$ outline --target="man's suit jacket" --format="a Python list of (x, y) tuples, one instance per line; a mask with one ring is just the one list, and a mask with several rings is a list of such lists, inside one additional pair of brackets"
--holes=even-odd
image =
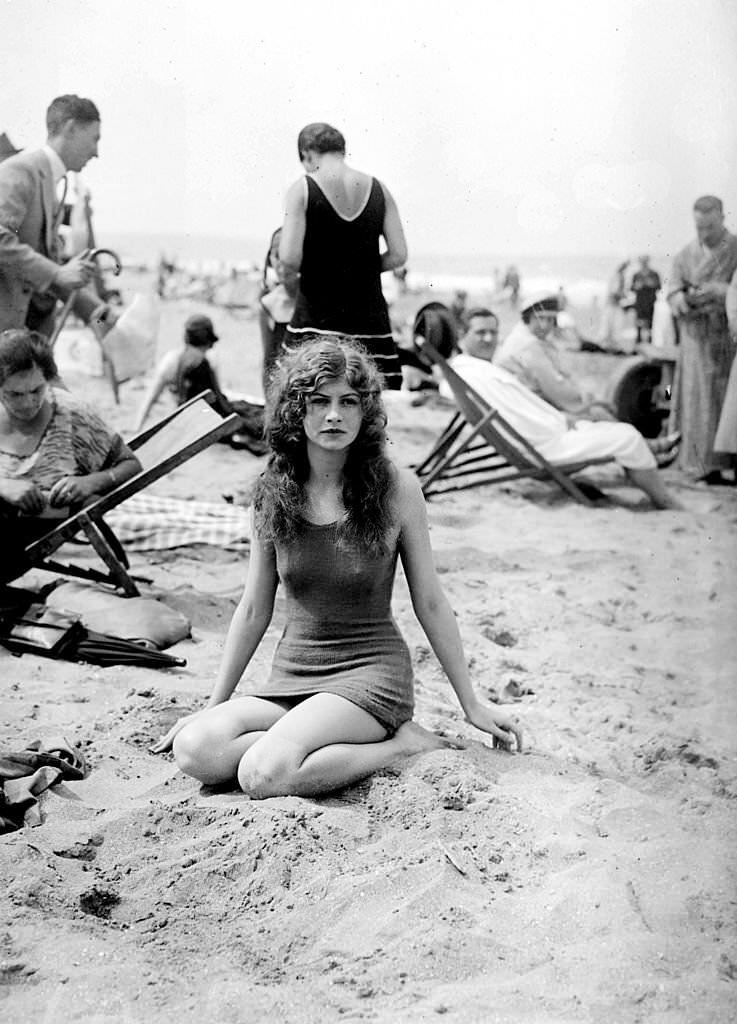
[[(56, 296), (65, 297), (52, 287), (58, 264), (58, 242), (54, 226), (55, 188), (51, 165), (45, 151), (38, 149), (17, 154), (0, 163), (0, 330), (25, 326), (32, 297), (43, 295), (49, 314), (44, 330), (53, 325), (53, 311)], [(93, 293), (83, 290), (78, 295), (73, 308), (87, 321), (93, 309), (99, 306), (100, 300)]]

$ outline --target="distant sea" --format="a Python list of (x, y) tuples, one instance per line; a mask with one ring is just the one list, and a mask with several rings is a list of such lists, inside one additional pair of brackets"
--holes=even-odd
[[(431, 287), (443, 292), (463, 288), (471, 294), (492, 292), (508, 266), (513, 265), (519, 270), (523, 292), (563, 287), (572, 302), (583, 303), (604, 297), (607, 282), (621, 259), (620, 254), (562, 254), (558, 255), (492, 254), (424, 254), (412, 252), (408, 264), (410, 285), (418, 287)], [(105, 234), (103, 243), (115, 249), (126, 264), (138, 264), (154, 268), (162, 255), (196, 272), (214, 273), (226, 266), (249, 267), (262, 266), (268, 240), (209, 235), (167, 234), (139, 234), (110, 232)], [(652, 264), (664, 278), (670, 263), (670, 257), (651, 254)], [(633, 260), (630, 271), (636, 268)]]

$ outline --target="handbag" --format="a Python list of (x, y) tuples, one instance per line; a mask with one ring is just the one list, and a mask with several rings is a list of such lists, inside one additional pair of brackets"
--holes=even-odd
[(0, 619), (0, 643), (13, 653), (21, 654), (27, 652), (53, 658), (63, 658), (68, 651), (79, 643), (85, 637), (85, 630), (77, 617), (58, 611), (43, 604), (31, 604), (20, 617), (12, 616)]

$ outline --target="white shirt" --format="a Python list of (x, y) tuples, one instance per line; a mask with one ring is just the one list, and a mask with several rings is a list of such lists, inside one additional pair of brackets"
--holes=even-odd
[[(565, 415), (532, 392), (513, 375), (487, 361), (463, 353), (450, 360), (451, 367), (493, 407), (497, 409), (507, 422), (534, 446), (538, 447), (567, 433), (569, 427)], [(447, 394), (446, 386), (443, 382), (441, 393)]]
[(56, 151), (49, 144), (45, 144), (42, 148), (48, 159), (51, 166), (54, 183), (58, 185), (59, 181), (66, 176), (67, 170), (62, 160)]

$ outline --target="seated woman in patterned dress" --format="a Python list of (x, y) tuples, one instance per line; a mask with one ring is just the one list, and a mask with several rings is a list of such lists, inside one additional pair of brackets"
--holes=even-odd
[(54, 519), (64, 518), (96, 497), (108, 492), (140, 471), (140, 462), (117, 433), (111, 431), (93, 409), (58, 386), (58, 375), (51, 348), (42, 336), (23, 328), (0, 333), (0, 526), (2, 533), (1, 582), (15, 579), (27, 568), (22, 549), (52, 528)]
[[(414, 610), (454, 689), (468, 721), (494, 736), (495, 745), (522, 747), (518, 722), (496, 707), (484, 705), (474, 693), (455, 618), (434, 570), (423, 496), (414, 473), (398, 468), (385, 457), (385, 415), (381, 402), (379, 373), (364, 352), (347, 340), (333, 337), (307, 343), (282, 361), (267, 416), (267, 431), (272, 453), (255, 495), (253, 539), (246, 586), (228, 631), (221, 667), (206, 708), (179, 720), (153, 749), (159, 753), (172, 747), (180, 768), (206, 785), (236, 780), (251, 797), (317, 794), (345, 786), (400, 758), (443, 745), (443, 740), (413, 723), (413, 680), (409, 652), (390, 611), (396, 561), (401, 558)], [(229, 700), (269, 625), (279, 581), (286, 591), (286, 624), (275, 653), (270, 678), (241, 699)]]

